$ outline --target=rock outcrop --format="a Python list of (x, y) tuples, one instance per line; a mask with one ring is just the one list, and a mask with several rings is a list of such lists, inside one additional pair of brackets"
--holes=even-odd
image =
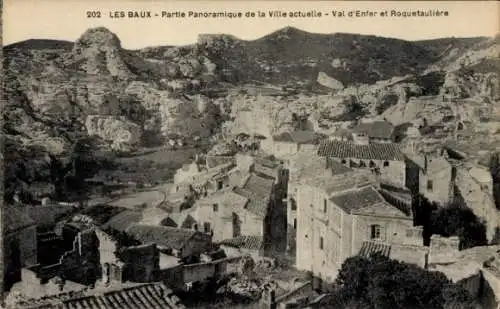
[(129, 151), (138, 145), (142, 134), (141, 129), (138, 125), (119, 117), (94, 115), (89, 115), (86, 120), (85, 125), (89, 136), (97, 135), (105, 141), (109, 142), (112, 149), (122, 151)]

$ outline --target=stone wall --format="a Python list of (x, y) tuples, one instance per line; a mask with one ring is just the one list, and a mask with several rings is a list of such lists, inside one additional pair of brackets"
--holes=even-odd
[(428, 248), (421, 245), (411, 245), (391, 244), (390, 258), (396, 260), (411, 264), (417, 265), (425, 269), (427, 265), (428, 252)]
[(459, 238), (455, 236), (451, 237), (443, 237), (439, 235), (432, 235), (431, 237), (429, 249), (429, 265), (436, 264), (447, 264), (456, 262), (458, 258), (459, 250)]
[(496, 207), (492, 196), (490, 192), (489, 188), (482, 187), (482, 184), (474, 179), (464, 167), (457, 170), (456, 187), (457, 185), (458, 194), (466, 205), (466, 206), (470, 208), (477, 217), (485, 221), (486, 229), (486, 234), (488, 241), (494, 240), (496, 230), (500, 225), (500, 212)]
[[(419, 181), (419, 192), (428, 199), (432, 202), (436, 202), (442, 205), (446, 205), (450, 202), (450, 198), (453, 194), (449, 191), (453, 189), (452, 182), (452, 169), (450, 165), (449, 168), (444, 168), (437, 172), (428, 171), (427, 174), (420, 170)], [(431, 183), (432, 181), (432, 185), (430, 188)]]

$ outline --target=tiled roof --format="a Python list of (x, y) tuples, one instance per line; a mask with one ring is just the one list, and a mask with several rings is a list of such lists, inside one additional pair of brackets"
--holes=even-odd
[(362, 209), (368, 207), (379, 204), (386, 204), (386, 203), (382, 196), (371, 186), (366, 186), (361, 188), (347, 191), (331, 197), (332, 202), (336, 205), (342, 209), (347, 213), (351, 213)]
[(323, 137), (321, 135), (313, 131), (295, 131), (291, 132), (285, 132), (278, 135), (273, 136), (273, 140), (275, 141), (282, 142), (287, 142), (301, 144), (318, 144), (319, 140)]
[(393, 143), (386, 143), (362, 145), (356, 144), (354, 142), (346, 141), (322, 141), (317, 152), (319, 156), (326, 156), (340, 158), (354, 158), (368, 160), (404, 161), (405, 158), (398, 145)]
[(20, 308), (21, 309), (71, 309), (75, 308), (96, 309), (155, 309), (159, 308), (172, 309), (184, 309), (185, 307), (180, 303), (180, 299), (175, 296), (171, 290), (161, 283), (153, 283), (151, 284), (146, 284), (125, 288), (117, 290), (105, 291), (81, 297), (68, 297), (52, 298), (46, 301), (40, 300)]
[(29, 216), (21, 210), (16, 208), (16, 206), (12, 205), (7, 205), (5, 206), (4, 227), (4, 233), (11, 233), (30, 226), (36, 225), (36, 221), (35, 221)]
[(183, 248), (186, 243), (192, 239), (197, 232), (193, 230), (161, 226), (153, 226), (147, 225), (133, 224), (127, 228), (126, 232), (135, 239), (140, 242), (146, 244), (150, 243), (154, 243), (158, 245), (163, 247), (175, 249), (179, 249)]
[(380, 254), (384, 256), (389, 257), (391, 249), (391, 245), (374, 241), (364, 241), (358, 255), (365, 257), (368, 257), (374, 254)]
[(254, 235), (243, 235), (245, 236), (240, 236), (233, 238), (224, 240), (220, 242), (220, 245), (224, 245), (227, 246), (247, 249), (252, 250), (259, 250), (263, 248), (263, 244), (264, 244), (262, 236)]
[(96, 225), (101, 225), (106, 223), (112, 218), (118, 214), (122, 212), (127, 210), (128, 208), (109, 205), (96, 205), (81, 211), (81, 214), (93, 219)]
[(107, 222), (101, 226), (104, 230), (108, 229), (112, 229), (116, 231), (124, 232), (130, 225), (140, 222), (142, 218), (142, 213), (138, 211), (127, 210), (120, 213), (113, 217)]
[(269, 202), (274, 184), (274, 179), (254, 174), (250, 174), (250, 175), (245, 183), (242, 187), (236, 187), (233, 192), (248, 199), (248, 201), (245, 208), (249, 211), (258, 216), (262, 218), (266, 216)]
[(390, 122), (384, 121), (375, 121), (370, 123), (362, 123), (357, 126), (353, 131), (359, 133), (363, 133), (367, 134), (370, 138), (378, 138), (391, 139), (394, 127)]

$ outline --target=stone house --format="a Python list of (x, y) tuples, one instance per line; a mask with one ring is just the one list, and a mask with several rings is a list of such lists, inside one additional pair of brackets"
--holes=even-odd
[(379, 176), (380, 181), (399, 187), (405, 187), (406, 183), (406, 172), (405, 157), (397, 144), (393, 143), (386, 143), (360, 144), (356, 142), (344, 141), (322, 141), (316, 154), (321, 157), (326, 157), (341, 163), (352, 168), (368, 169)]
[(407, 230), (413, 227), (413, 217), (409, 209), (399, 209), (388, 203), (372, 185), (354, 186), (346, 190), (332, 192), (324, 187), (309, 185), (300, 185), (297, 194), (298, 214), (297, 231), (296, 268), (303, 270), (310, 271), (315, 275), (326, 281), (334, 280), (343, 262), (348, 258), (357, 254), (366, 240), (375, 240), (386, 243), (404, 243)]
[(199, 195), (204, 195), (208, 193), (217, 191), (229, 186), (231, 180), (228, 174), (228, 172), (235, 168), (235, 162), (231, 162), (231, 163), (223, 164), (207, 170), (203, 170), (198, 173), (176, 179), (180, 181), (173, 180), (175, 181), (170, 193), (174, 195), (180, 191), (185, 192), (184, 197), (193, 192)]
[(127, 234), (134, 239), (143, 244), (156, 244), (161, 252), (180, 258), (196, 257), (203, 253), (211, 250), (212, 246), (212, 241), (210, 235), (195, 230), (183, 229), (161, 226), (153, 226), (137, 224), (133, 224), (126, 229)]
[(394, 139), (393, 136), (394, 130), (394, 126), (390, 122), (386, 121), (376, 121), (363, 123), (358, 124), (353, 130), (353, 135), (354, 141), (360, 144), (377, 143), (392, 143)]
[(213, 235), (213, 241), (221, 241), (228, 238), (236, 237), (242, 235), (263, 235), (261, 218), (253, 213), (245, 209), (248, 200), (244, 197), (234, 193), (232, 187), (225, 190), (213, 193), (204, 198), (202, 198), (196, 202), (191, 214), (199, 228), (204, 232)]
[(317, 146), (319, 142), (323, 137), (319, 134), (313, 131), (294, 131), (292, 132), (285, 132), (271, 137), (261, 141), (260, 146), (262, 151), (275, 156), (279, 158), (285, 158), (296, 153), (301, 150), (305, 150), (309, 149), (314, 151)]
[(251, 172), (245, 178), (241, 185), (233, 188), (228, 188), (210, 195), (197, 201), (192, 214), (203, 232), (212, 233), (214, 241), (220, 241), (241, 236), (262, 236), (266, 245), (284, 251), (286, 230), (286, 208), (280, 198), (276, 196), (278, 184), (274, 178), (264, 174)]
[(12, 205), (6, 205), (4, 209), (4, 220), (3, 225), (4, 239), (4, 251), (3, 255), (4, 289), (8, 290), (14, 283), (21, 280), (21, 268), (37, 264), (37, 226), (35, 221), (23, 212), (17, 209)]
[(446, 205), (453, 200), (455, 193), (455, 186), (456, 170), (444, 156), (435, 156), (425, 155), (423, 165), (419, 172), (419, 193), (424, 196), (432, 202), (436, 202), (442, 205)]

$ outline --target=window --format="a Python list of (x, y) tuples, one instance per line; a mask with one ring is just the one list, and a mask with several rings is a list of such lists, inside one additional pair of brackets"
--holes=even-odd
[(210, 223), (209, 222), (205, 222), (203, 226), (204, 226), (204, 232), (206, 233), (210, 233), (211, 231)]
[(389, 162), (388, 161), (384, 161), (383, 165), (384, 167), (388, 167), (389, 166)]
[(323, 208), (323, 212), (326, 213), (327, 211), (327, 201), (328, 200), (324, 199)]
[(218, 181), (217, 184), (217, 189), (219, 190), (223, 189), (223, 181)]
[(380, 225), (371, 225), (370, 234), (370, 238), (373, 239), (381, 239), (381, 229)]
[(433, 181), (431, 180), (427, 180), (427, 190), (429, 191), (433, 191)]
[(213, 204), (213, 212), (218, 212), (218, 204)]
[(346, 164), (346, 160), (344, 159), (342, 159), (341, 163), (344, 164)]
[(295, 218), (294, 217), (293, 224), (294, 229), (298, 228), (297, 227), (297, 219)]
[(319, 247), (322, 251), (324, 247), (324, 241), (323, 237), (320, 237), (319, 240)]
[(291, 209), (292, 211), (296, 211), (297, 209), (297, 204), (294, 198), (291, 198), (290, 201), (291, 205)]

